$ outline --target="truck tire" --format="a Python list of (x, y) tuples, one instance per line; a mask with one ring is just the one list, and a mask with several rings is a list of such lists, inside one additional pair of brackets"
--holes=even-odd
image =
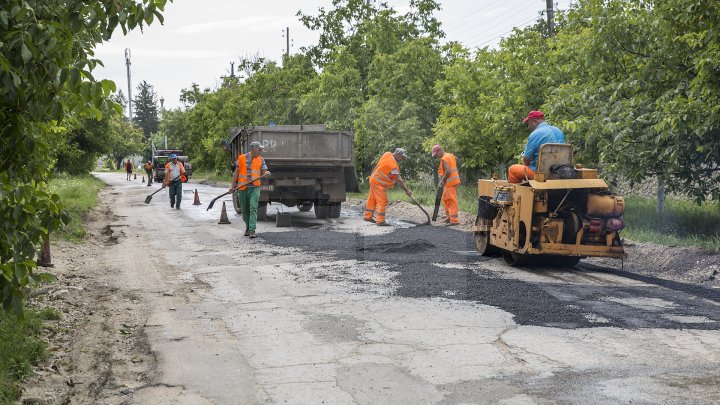
[(313, 207), (313, 203), (310, 201), (308, 201), (298, 205), (297, 207), (299, 211), (304, 212), (310, 211)]
[(267, 219), (267, 207), (268, 203), (264, 202), (260, 202), (257, 209), (257, 221), (266, 221)]
[(237, 195), (236, 193), (232, 193), (232, 196), (233, 206), (236, 213), (242, 215), (242, 212), (238, 202)]
[(329, 206), (326, 201), (316, 201), (314, 204), (314, 209), (315, 215), (317, 219), (325, 219), (328, 217), (329, 213)]
[(341, 203), (331, 203), (329, 206), (329, 210), (328, 217), (331, 218), (339, 218), (341, 213)]

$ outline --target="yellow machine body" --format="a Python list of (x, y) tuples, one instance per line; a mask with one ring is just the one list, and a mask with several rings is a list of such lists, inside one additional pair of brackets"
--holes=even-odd
[[(624, 199), (611, 193), (605, 181), (598, 178), (597, 170), (571, 166), (572, 146), (561, 144), (546, 144), (541, 147), (538, 168), (535, 179), (518, 184), (513, 184), (497, 179), (482, 179), (478, 181), (478, 216), (473, 230), (478, 250), (484, 254), (502, 254), (510, 264), (522, 264), (540, 258), (555, 258), (564, 263), (572, 263), (583, 257), (626, 257), (619, 234), (623, 226)], [(556, 168), (558, 164), (564, 165), (564, 173), (575, 178), (556, 179), (550, 167)], [(548, 146), (555, 153), (547, 154)]]

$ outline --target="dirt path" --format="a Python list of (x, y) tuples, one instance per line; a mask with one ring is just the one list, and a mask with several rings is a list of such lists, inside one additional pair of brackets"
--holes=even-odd
[(324, 403), (361, 404), (610, 402), (683, 403), (720, 401), (719, 379), (713, 371), (720, 360), (720, 319), (716, 311), (720, 299), (711, 288), (694, 291), (606, 271), (548, 268), (512, 269), (498, 259), (481, 258), (472, 252), (472, 239), (458, 227), (413, 227), (415, 207), (392, 203), (387, 216), (398, 226), (384, 229), (361, 221), (358, 201), (351, 201), (337, 220), (315, 220), (310, 213), (293, 212), (293, 228), (277, 228), (270, 222), (259, 223), (257, 240), (243, 239), (241, 218), (230, 212), (231, 225), (217, 225), (219, 211), (192, 206), (192, 190), (197, 187), (204, 203), (223, 189), (187, 184), (182, 210), (170, 210), (165, 193), (158, 193), (149, 206), (142, 202), (149, 189), (111, 174), (100, 175), (111, 187), (102, 192), (100, 208), (88, 217), (89, 236), (84, 244), (56, 243), (53, 254), (58, 281), (39, 292), (37, 306), (51, 305), (64, 314), (47, 329), (53, 356), (29, 382), (24, 402), (47, 404), (197, 404)]

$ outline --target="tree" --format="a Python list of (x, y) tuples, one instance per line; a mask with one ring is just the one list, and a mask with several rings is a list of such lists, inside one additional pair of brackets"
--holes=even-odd
[(571, 79), (548, 100), (548, 108), (564, 118), (568, 131), (584, 139), (581, 150), (603, 165), (609, 172), (637, 182), (649, 177), (663, 179), (669, 190), (686, 194), (700, 201), (710, 196), (716, 200), (720, 195), (720, 75), (720, 3), (697, 0), (635, 1), (610, 0), (584, 0), (569, 14), (564, 28), (558, 35), (557, 64)]
[(158, 101), (157, 96), (152, 85), (148, 84), (146, 81), (142, 81), (137, 88), (137, 95), (133, 101), (134, 113), (133, 118), (133, 122), (140, 126), (143, 131), (144, 139), (147, 140), (150, 135), (158, 131), (159, 127)]
[(0, 10), (0, 120), (3, 124), (0, 128), (0, 287), (3, 306), (21, 312), (25, 286), (34, 286), (50, 275), (35, 273), (36, 265), (33, 259), (47, 234), (69, 220), (56, 196), (46, 190), (53, 162), (49, 141), (64, 129), (60, 126), (72, 117), (100, 117), (104, 109), (114, 108), (114, 104), (107, 97), (115, 87), (111, 81), (96, 81), (91, 72), (99, 62), (92, 57), (95, 45), (110, 38), (117, 26), (126, 31), (162, 18), (161, 12), (167, 0), (144, 0), (140, 3), (130, 0), (99, 0), (92, 2), (80, 0), (45, 0), (41, 1), (6, 0)]

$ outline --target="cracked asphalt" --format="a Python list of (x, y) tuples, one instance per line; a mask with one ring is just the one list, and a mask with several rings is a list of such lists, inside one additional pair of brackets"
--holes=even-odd
[[(122, 174), (108, 173), (97, 175), (116, 190), (112, 207), (128, 226), (134, 238), (119, 238), (117, 248), (134, 255), (147, 255), (145, 263), (128, 270), (128, 278), (150, 271), (159, 285), (148, 282), (138, 293), (151, 313), (142, 330), (159, 364), (153, 383), (133, 392), (132, 403), (208, 403), (457, 404), (634, 403), (638, 404), (720, 403), (720, 321), (718, 291), (585, 265), (572, 268), (510, 268), (498, 259), (476, 256), (469, 234), (449, 228), (401, 224), (397, 228), (381, 229), (360, 219), (356, 212), (348, 210), (337, 220), (315, 220), (312, 214), (277, 207), (292, 214), (293, 228), (276, 228), (271, 221), (259, 223), (257, 240), (242, 238), (243, 223), (234, 212), (228, 212), (232, 225), (217, 225), (220, 204), (210, 211), (183, 202), (183, 210), (170, 210), (164, 193), (157, 194), (150, 205), (142, 204), (147, 188), (125, 183)], [(184, 190), (198, 189), (203, 203), (225, 191), (221, 188), (190, 184)]]

